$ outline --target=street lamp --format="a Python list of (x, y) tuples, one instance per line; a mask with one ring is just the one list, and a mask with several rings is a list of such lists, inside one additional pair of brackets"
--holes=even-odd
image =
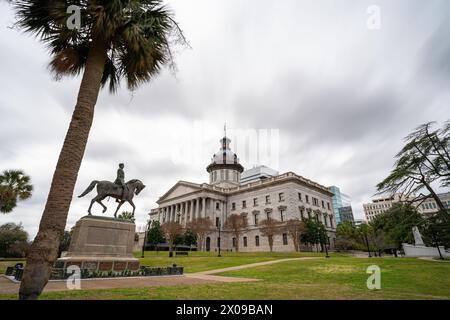
[[(316, 215), (317, 230), (319, 239), (321, 245), (325, 247), (326, 256), (324, 257), (329, 258), (330, 258), (329, 254), (328, 253), (327, 244), (326, 242), (324, 243), (323, 239), (326, 235), (327, 234), (323, 235), (321, 231), (321, 225), (323, 225), (321, 221), (320, 223), (318, 216)], [(326, 233), (326, 230), (325, 231)]]
[(143, 243), (142, 248), (141, 258), (144, 258), (145, 247), (147, 239), (147, 235), (149, 231), (150, 227), (150, 219), (147, 223), (147, 225), (145, 229), (144, 239)]
[(220, 218), (218, 218), (217, 221), (217, 226), (219, 234), (218, 237), (218, 257), (221, 257), (221, 229)]

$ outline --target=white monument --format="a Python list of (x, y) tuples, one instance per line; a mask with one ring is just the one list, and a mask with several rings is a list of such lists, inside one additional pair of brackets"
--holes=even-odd
[[(439, 250), (435, 247), (427, 247), (424, 243), (421, 235), (419, 230), (417, 226), (414, 226), (412, 229), (414, 237), (415, 245), (407, 244), (402, 244), (406, 257), (439, 257)], [(439, 249), (443, 257), (450, 257), (450, 252), (446, 251), (443, 246), (439, 246)]]

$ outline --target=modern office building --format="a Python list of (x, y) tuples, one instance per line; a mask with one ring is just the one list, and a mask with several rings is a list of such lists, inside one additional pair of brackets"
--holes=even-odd
[[(420, 212), (426, 215), (430, 215), (435, 213), (438, 212), (439, 208), (436, 202), (433, 198), (429, 198), (423, 202), (419, 205), (419, 212)], [(450, 209), (450, 192), (446, 192), (448, 193), (442, 193), (438, 194), (438, 196), (440, 200), (443, 204), (446, 209)]]
[[(373, 199), (371, 203), (363, 204), (363, 206), (366, 218), (369, 221), (373, 220), (376, 216), (385, 212), (391, 208), (393, 204), (408, 200), (401, 197), (400, 194), (394, 194), (393, 196), (377, 198), (378, 199)], [(439, 209), (436, 202), (433, 198), (429, 198), (421, 203), (412, 203), (412, 205), (416, 206), (418, 211), (419, 212), (425, 215), (430, 215), (436, 213)], [(450, 209), (450, 192), (446, 193), (442, 193), (438, 195), (444, 205), (448, 209)], [(414, 196), (411, 196), (410, 199), (414, 199)]]
[(350, 197), (339, 190), (341, 189), (336, 186), (332, 186), (328, 189), (334, 194), (332, 198), (332, 204), (335, 217), (337, 225), (341, 222), (348, 221), (354, 223), (353, 211), (352, 210)]
[(364, 211), (366, 218), (368, 222), (372, 221), (376, 216), (383, 213), (392, 208), (393, 204), (401, 202), (407, 200), (404, 198), (402, 198), (400, 194), (393, 194), (395, 195), (377, 198), (372, 200), (372, 202), (370, 203), (363, 204)]
[(244, 184), (252, 182), (264, 180), (271, 177), (278, 176), (279, 172), (266, 166), (262, 165), (263, 166), (258, 166), (251, 169), (246, 170), (241, 174), (240, 183)]

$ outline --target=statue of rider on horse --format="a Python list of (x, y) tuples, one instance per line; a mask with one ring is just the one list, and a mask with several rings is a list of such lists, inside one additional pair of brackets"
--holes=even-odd
[(133, 179), (125, 183), (124, 163), (120, 163), (117, 172), (117, 177), (114, 183), (109, 181), (101, 181), (93, 180), (89, 186), (79, 197), (80, 198), (84, 196), (93, 190), (97, 185), (97, 196), (92, 199), (88, 211), (89, 215), (91, 215), (91, 208), (95, 201), (103, 207), (103, 213), (106, 212), (107, 208), (101, 201), (108, 197), (113, 197), (119, 203), (113, 217), (117, 218), (117, 213), (121, 206), (127, 201), (133, 208), (133, 217), (135, 212), (135, 206), (132, 200), (134, 196), (139, 194), (145, 186), (139, 179)]

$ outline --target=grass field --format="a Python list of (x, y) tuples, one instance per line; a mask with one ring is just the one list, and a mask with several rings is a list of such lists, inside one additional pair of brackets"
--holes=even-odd
[(0, 275), (5, 273), (7, 267), (9, 266), (13, 266), (17, 263), (24, 263), (24, 260), (16, 259), (6, 259), (0, 258)]
[(141, 257), (141, 253), (135, 253), (135, 257), (140, 259), (141, 265), (152, 266), (168, 266), (176, 263), (179, 266), (184, 266), (184, 271), (188, 273), (204, 271), (241, 265), (280, 259), (301, 257), (308, 256), (324, 256), (323, 253), (306, 253), (286, 252), (288, 253), (276, 252), (271, 253), (263, 252), (247, 253), (225, 252), (221, 253), (222, 257), (218, 258), (217, 253), (205, 252), (189, 252), (189, 256), (175, 256), (171, 258), (168, 257), (168, 252), (145, 252), (144, 258), (140, 258)]
[[(334, 254), (330, 259), (292, 261), (229, 272), (220, 275), (262, 279), (258, 282), (244, 283), (228, 283), (141, 288), (44, 293), (40, 299), (450, 299), (450, 264), (404, 258), (379, 258), (363, 259)], [(174, 263), (185, 266), (187, 272), (194, 272), (262, 261), (295, 257), (300, 255), (293, 253), (274, 253), (236, 254), (226, 253), (224, 257), (218, 258), (209, 254), (196, 253), (192, 256), (184, 257), (168, 258), (166, 254), (147, 253), (142, 262), (148, 265), (164, 265)], [(381, 290), (367, 290), (366, 281), (369, 275), (365, 271), (369, 265), (378, 265), (381, 269)], [(15, 296), (0, 295), (0, 298), (15, 298)], [(305, 253), (300, 256), (313, 255)]]

